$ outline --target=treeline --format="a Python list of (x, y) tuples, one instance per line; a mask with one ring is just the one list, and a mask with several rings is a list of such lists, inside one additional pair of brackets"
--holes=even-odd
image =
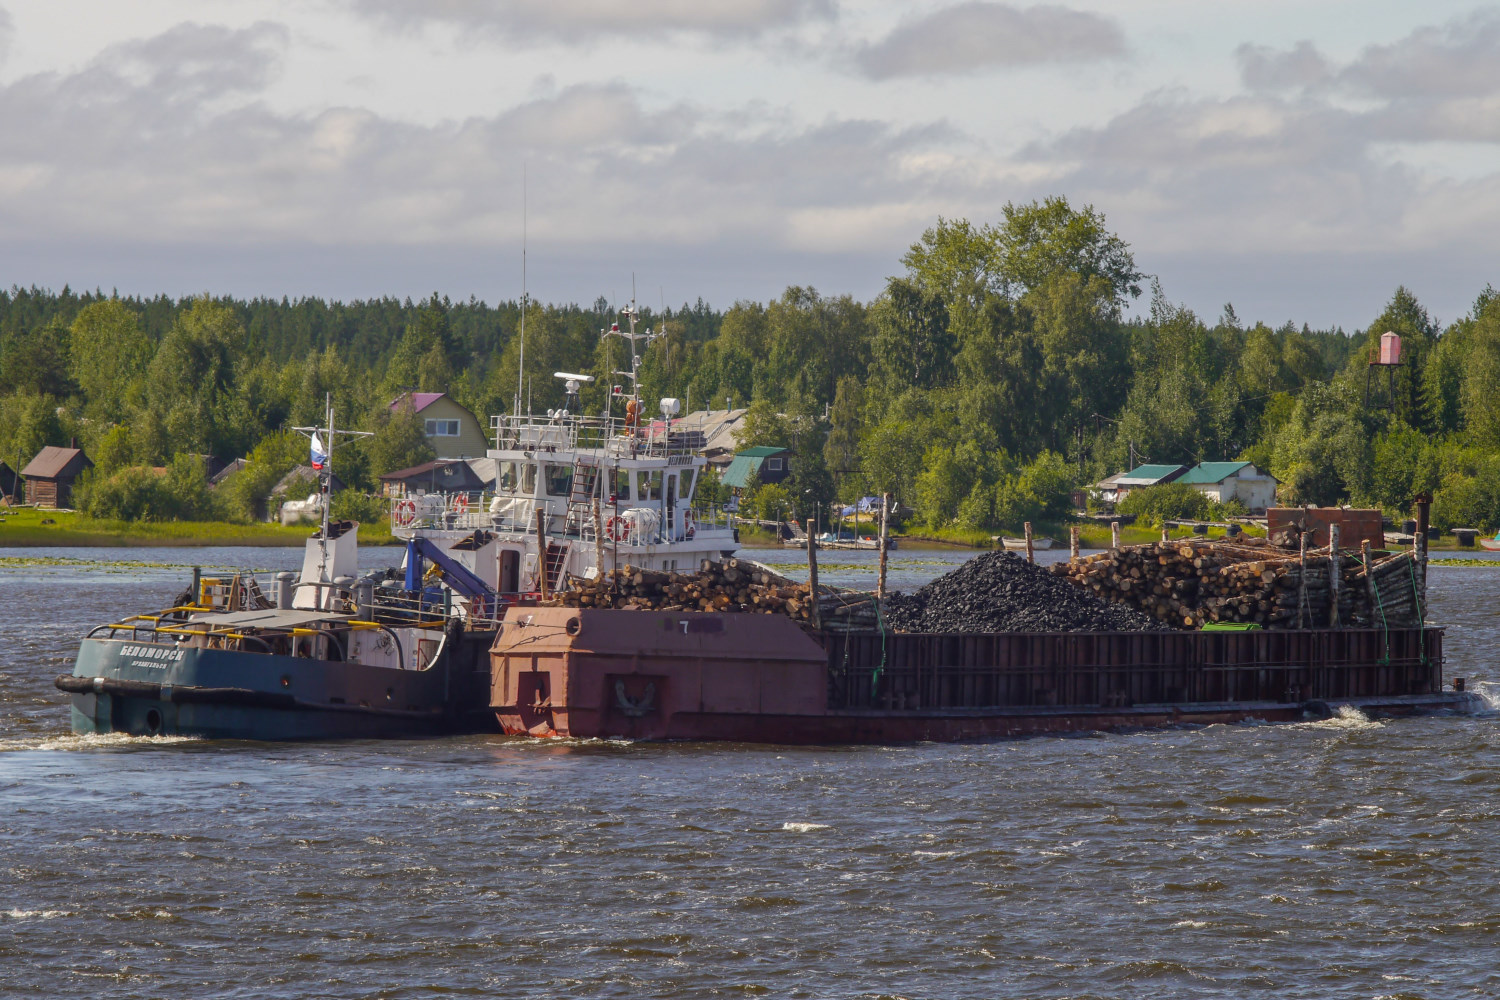
[[(867, 303), (795, 286), (770, 303), (741, 302), (721, 313), (703, 304), (643, 314), (641, 324), (660, 334), (641, 358), (644, 397), (678, 396), (691, 408), (750, 406), (742, 443), (793, 447), (795, 476), (774, 498), (793, 507), (876, 492), (892, 492), (930, 526), (996, 529), (1066, 516), (1069, 491), (1136, 462), (1188, 463), (1241, 457), (1279, 477), (1284, 502), (1371, 505), (1402, 512), (1416, 493), (1432, 491), (1439, 526), (1500, 527), (1500, 305), (1487, 287), (1468, 314), (1442, 329), (1403, 287), (1361, 332), (1241, 322), (1230, 305), (1212, 322), (1170, 301), (1097, 211), (1058, 198), (1009, 207), (993, 225), (941, 219), (913, 245), (880, 296)], [(524, 377), (518, 381), (522, 304), (430, 300), (330, 303), (319, 300), (140, 299), (16, 289), (0, 296), (0, 456), (18, 468), (43, 444), (79, 439), (98, 466), (85, 497), (109, 497), (105, 482), (176, 490), (143, 504), (150, 516), (250, 517), (269, 486), (306, 453), (286, 426), (317, 422), (330, 392), (341, 420), (377, 436), (338, 455), (339, 475), (368, 491), (378, 475), (430, 456), (415, 417), (390, 413), (389, 402), (406, 389), (448, 392), (480, 417), (511, 410), (517, 398), (536, 412), (563, 404), (554, 370), (598, 375), (582, 403), (592, 413), (628, 362), (622, 341), (598, 337), (619, 316), (602, 298), (591, 307), (527, 305)], [(213, 494), (189, 490), (194, 455), (251, 456), (250, 468)], [(1392, 372), (1367, 368), (1374, 346), (1387, 329), (1404, 338), (1405, 364)], [(1145, 295), (1149, 308), (1127, 318), (1124, 306)]]

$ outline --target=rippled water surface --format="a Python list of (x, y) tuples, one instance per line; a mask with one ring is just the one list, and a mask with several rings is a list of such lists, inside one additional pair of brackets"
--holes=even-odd
[[(419, 742), (271, 745), (70, 736), (65, 699), (51, 687), (88, 626), (170, 601), (188, 571), (111, 561), (294, 567), (295, 550), (85, 551), (99, 565), (34, 565), (35, 550), (1, 550), (0, 593), (0, 995), (24, 997), (573, 997), (1500, 997), (1500, 721), (1487, 715), (1371, 722), (1350, 711), (1323, 723), (1209, 728), (974, 745), (835, 748), (532, 742), (484, 736)], [(1433, 618), (1447, 625), (1448, 671), (1485, 690), (1500, 682), (1500, 569), (1433, 569)], [(897, 553), (892, 583), (913, 587), (967, 554)], [(824, 577), (852, 587), (868, 576), (868, 553), (827, 553)], [(367, 566), (393, 562), (392, 550), (365, 550)]]

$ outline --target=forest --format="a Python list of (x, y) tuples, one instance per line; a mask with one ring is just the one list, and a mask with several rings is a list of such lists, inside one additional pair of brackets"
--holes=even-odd
[[(794, 285), (773, 301), (641, 310), (641, 324), (659, 333), (641, 362), (643, 398), (679, 397), (687, 408), (750, 407), (740, 445), (773, 444), (794, 449), (793, 480), (758, 499), (794, 507), (889, 491), (928, 527), (991, 530), (1066, 517), (1070, 491), (1137, 463), (1246, 459), (1279, 478), (1282, 503), (1371, 506), (1404, 513), (1417, 493), (1432, 492), (1434, 525), (1500, 529), (1500, 296), (1486, 286), (1466, 314), (1441, 327), (1409, 290), (1399, 286), (1361, 331), (1243, 322), (1229, 303), (1211, 320), (1169, 300), (1161, 278), (1144, 274), (1100, 211), (1056, 197), (1007, 207), (993, 223), (941, 218), (914, 241), (877, 297), (867, 303)], [(534, 412), (562, 405), (559, 369), (600, 376), (583, 394), (584, 410), (597, 411), (624, 360), (618, 339), (600, 338), (621, 305), (601, 298), (589, 306), (525, 303), (525, 363), (518, 390), (523, 302), (380, 299), (350, 303), (205, 295), (177, 299), (17, 287), (0, 294), (0, 459), (19, 470), (42, 445), (78, 442), (96, 464), (75, 490), (75, 503), (89, 515), (142, 519), (244, 520), (255, 516), (272, 484), (306, 456), (306, 440), (287, 428), (317, 422), (330, 392), (341, 424), (376, 433), (337, 454), (338, 473), (351, 487), (335, 507), (370, 518), (379, 507), (364, 499), (380, 473), (416, 464), (431, 456), (415, 416), (389, 406), (404, 390), (447, 392), (481, 418), (511, 410), (518, 395)], [(203, 479), (203, 456), (248, 457), (248, 466), (212, 491)], [(1403, 366), (1370, 371), (1375, 343), (1388, 330), (1404, 339)]]

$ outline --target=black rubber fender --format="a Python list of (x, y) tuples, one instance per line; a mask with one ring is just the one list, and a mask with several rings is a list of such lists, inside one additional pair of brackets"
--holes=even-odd
[(1331, 718), (1334, 714), (1327, 702), (1320, 700), (1310, 700), (1303, 703), (1301, 707), (1304, 719), (1324, 720)]

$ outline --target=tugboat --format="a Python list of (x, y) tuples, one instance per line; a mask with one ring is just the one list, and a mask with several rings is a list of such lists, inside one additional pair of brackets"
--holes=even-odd
[(637, 329), (639, 314), (633, 302), (601, 337), (626, 341), (631, 356), (620, 376), (599, 417), (577, 415), (586, 375), (562, 372), (567, 405), (542, 415), (522, 414), (518, 389), (514, 413), (491, 417), (497, 478), (494, 492), (421, 494), (392, 499), (392, 531), (407, 544), (401, 580), (357, 579), (357, 523), (329, 519), (329, 456), (336, 434), (330, 407), (326, 427), (304, 427), (320, 477), (322, 525), (308, 542), (301, 575), (279, 574), (270, 600), (252, 577), (199, 578), (174, 607), (97, 627), (83, 640), (72, 674), (57, 677), (56, 686), (71, 694), (74, 732), (271, 740), (416, 736), (494, 728), (489, 649), (503, 627), (574, 578), (591, 579), (618, 566), (670, 571), (733, 555), (739, 542), (728, 511), (693, 502), (703, 469), (702, 432), (681, 428), (677, 399), (660, 400), (660, 418), (646, 414), (637, 388), (642, 349), (659, 335)]
[(192, 587), (172, 607), (95, 627), (83, 640), (71, 674), (59, 676), (55, 686), (71, 695), (73, 732), (271, 740), (418, 736), (495, 727), (487, 708), (488, 652), (506, 602), (464, 568), (438, 551), (430, 572), (400, 581), (357, 580), (357, 522), (330, 519), (330, 455), (338, 438), (364, 436), (359, 432), (335, 431), (330, 405), (325, 427), (296, 428), (310, 436), (312, 465), (320, 472), (321, 525), (307, 543), (301, 575), (277, 574), (272, 601), (251, 575), (205, 578), (195, 572)]

